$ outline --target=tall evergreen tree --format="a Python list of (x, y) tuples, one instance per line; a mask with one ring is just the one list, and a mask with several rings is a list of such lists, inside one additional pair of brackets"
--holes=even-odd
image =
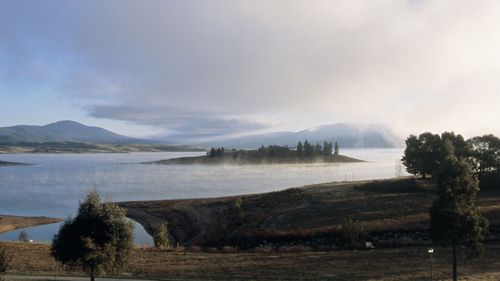
[(323, 154), (327, 156), (331, 155), (333, 151), (333, 146), (332, 142), (328, 142), (324, 141), (323, 148)]
[(306, 140), (304, 142), (304, 155), (307, 157), (309, 157), (313, 155), (313, 150), (314, 150), (312, 145)]
[(304, 156), (303, 155), (303, 146), (301, 141), (299, 141), (297, 145), (297, 153), (298, 157)]
[(339, 146), (338, 142), (335, 142), (334, 149), (334, 155), (339, 155)]
[(215, 151), (217, 150), (213, 147), (211, 147), (211, 148), (208, 155), (210, 156), (208, 157), (215, 157), (217, 152)]
[(430, 210), (432, 241), (453, 247), (453, 255), (452, 276), (454, 281), (457, 281), (457, 247), (464, 246), (468, 251), (469, 256), (477, 256), (483, 254), (483, 247), (482, 242), (488, 229), (488, 221), (479, 212), (476, 202), (476, 196), (479, 189), (477, 180), (473, 174), (470, 167), (463, 157), (457, 157), (453, 143), (450, 139), (445, 139), (442, 145), (442, 152), (436, 174), (436, 178), (438, 190), (438, 198), (433, 204)]
[(315, 147), (314, 145), (313, 154), (316, 155), (320, 155), (322, 152), (322, 146), (318, 143), (316, 143)]

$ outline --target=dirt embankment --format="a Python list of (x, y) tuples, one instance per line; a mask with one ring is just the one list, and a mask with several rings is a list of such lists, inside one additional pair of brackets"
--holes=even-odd
[[(428, 230), (429, 222), (428, 211), (435, 197), (434, 185), (429, 181), (412, 178), (401, 178), (388, 180), (328, 183), (261, 194), (207, 199), (125, 202), (118, 203), (127, 210), (127, 216), (139, 222), (151, 233), (154, 226), (162, 222), (167, 222), (172, 240), (183, 245), (221, 246), (228, 245), (249, 248), (268, 243), (290, 243), (303, 244), (316, 248), (337, 243), (335, 236), (346, 217), (359, 222), (371, 241), (402, 239), (410, 244), (429, 240)], [(481, 194), (478, 202), (482, 211), (490, 220), (492, 226), (500, 226), (500, 191)]]
[(11, 231), (16, 229), (23, 228), (40, 225), (56, 223), (63, 220), (57, 218), (43, 217), (24, 217), (20, 216), (0, 215), (0, 233)]

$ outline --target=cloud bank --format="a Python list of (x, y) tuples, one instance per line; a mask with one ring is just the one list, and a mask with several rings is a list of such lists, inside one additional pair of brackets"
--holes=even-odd
[(467, 134), (500, 133), (499, 89), (500, 67), (500, 1), (388, 1), (284, 1), (111, 1), (51, 2), (37, 13), (31, 12), (36, 1), (9, 4), (3, 9), (0, 31), (9, 34), (0, 44), (0, 55), (8, 66), (1, 72), (5, 82), (28, 76), (29, 85), (47, 84), (63, 98), (79, 104), (91, 117), (124, 121), (158, 128), (166, 137), (205, 138), (236, 135), (275, 129), (299, 129), (320, 124), (340, 122), (388, 123), (403, 133), (411, 132), (453, 130)]

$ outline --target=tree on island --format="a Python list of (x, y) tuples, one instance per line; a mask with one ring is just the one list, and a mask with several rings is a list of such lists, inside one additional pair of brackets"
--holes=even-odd
[(335, 142), (334, 149), (334, 155), (339, 155), (339, 146), (338, 142)]
[(312, 145), (306, 140), (304, 142), (304, 156), (309, 157), (311, 157), (313, 155), (314, 149)]
[(333, 146), (332, 142), (328, 142), (324, 141), (323, 148), (323, 154), (326, 156), (328, 156), (332, 154), (333, 150)]
[[(307, 139), (305, 140), (303, 145), (301, 141), (299, 141), (297, 145), (297, 149), (296, 153), (298, 157), (302, 157), (323, 156), (331, 156), (334, 151), (334, 146), (332, 142), (330, 142), (324, 141), (322, 146), (320, 143), (316, 143), (315, 145), (311, 145)], [(337, 150), (337, 155), (338, 153), (338, 145), (336, 142)]]
[(93, 191), (88, 194), (85, 201), (80, 204), (76, 217), (66, 219), (60, 228), (59, 232), (54, 237), (52, 242), (51, 253), (57, 260), (66, 265), (76, 268), (80, 268), (87, 272), (90, 276), (90, 280), (94, 280), (97, 275), (104, 273), (114, 273), (119, 271), (126, 265), (128, 257), (133, 246), (133, 224), (126, 220), (125, 213), (123, 209), (112, 203), (101, 203), (100, 198), (97, 192)]
[(303, 155), (303, 146), (301, 141), (299, 141), (297, 145), (297, 156), (300, 157)]
[(313, 147), (313, 155), (318, 155), (322, 154), (322, 147), (319, 143), (315, 143), (317, 144)]
[(430, 209), (431, 221), (431, 232), (433, 241), (444, 245), (451, 246), (453, 254), (452, 276), (454, 281), (457, 281), (457, 247), (462, 246), (466, 248), (470, 257), (482, 255), (483, 251), (483, 247), (482, 242), (488, 229), (488, 221), (479, 212), (476, 202), (476, 196), (479, 189), (478, 182), (471, 169), (464, 157), (457, 157), (455, 146), (449, 138), (444, 139), (441, 152), (441, 158), (436, 172), (436, 176), (438, 199), (435, 201)]
[(216, 157), (223, 156), (225, 152), (226, 152), (224, 147), (220, 147), (216, 149), (213, 147), (212, 146), (208, 153), (208, 157), (212, 158)]

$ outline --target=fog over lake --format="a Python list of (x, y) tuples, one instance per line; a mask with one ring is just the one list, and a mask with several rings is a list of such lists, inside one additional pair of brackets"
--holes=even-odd
[[(199, 152), (167, 152), (116, 154), (1, 154), (0, 160), (36, 164), (32, 166), (14, 166), (0, 167), (0, 214), (35, 216), (45, 216), (65, 218), (76, 213), (79, 201), (83, 200), (88, 192), (95, 188), (106, 201), (156, 200), (167, 199), (212, 197), (265, 192), (318, 183), (336, 181), (390, 178), (396, 176), (396, 161), (401, 159), (403, 149), (341, 149), (341, 154), (368, 161), (363, 163), (271, 165), (243, 165), (239, 166), (217, 165), (146, 165), (137, 163), (184, 156), (195, 156), (204, 154)], [(26, 228), (29, 238), (41, 241), (49, 241), (58, 229), (60, 224)], [(151, 239), (140, 225), (136, 225), (136, 244), (151, 244)], [(0, 239), (17, 239), (19, 230), (1, 234)]]

